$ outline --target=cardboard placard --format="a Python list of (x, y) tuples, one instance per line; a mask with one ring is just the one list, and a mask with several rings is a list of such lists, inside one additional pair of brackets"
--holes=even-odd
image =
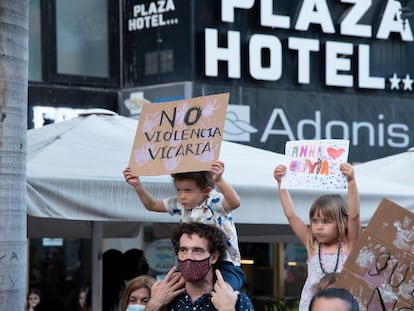
[(353, 248), (338, 278), (335, 287), (348, 289), (359, 302), (361, 310), (389, 311), (394, 310), (413, 310), (414, 306), (414, 214), (409, 211), (386, 199), (383, 198), (367, 227), (362, 233)]
[(285, 175), (282, 179), (281, 187), (287, 189), (345, 189), (347, 185), (345, 176), (340, 172), (340, 164), (347, 162), (349, 150), (349, 140), (329, 139), (323, 140), (304, 140), (290, 141), (286, 142), (285, 153), (287, 160), (287, 170)]
[(229, 92), (215, 95), (192, 98), (192, 99), (153, 104), (154, 103), (144, 103), (142, 109), (129, 162), (133, 175), (138, 176), (163, 175), (181, 172), (209, 170), (211, 162), (218, 159), (220, 151), (229, 96)]

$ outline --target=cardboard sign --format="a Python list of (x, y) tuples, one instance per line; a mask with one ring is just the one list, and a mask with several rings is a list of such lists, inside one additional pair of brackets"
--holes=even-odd
[(199, 97), (190, 99), (157, 104), (149, 103), (143, 105), (132, 150), (129, 163), (130, 168), (135, 176), (163, 175), (181, 172), (209, 170), (211, 162), (218, 159), (220, 151), (226, 113), (229, 97), (229, 93)]
[(346, 262), (336, 283), (335, 287), (348, 289), (359, 302), (361, 310), (389, 311), (394, 310), (414, 310), (414, 214), (407, 210), (384, 198), (377, 209), (367, 227), (362, 233), (353, 248)]
[(349, 147), (349, 140), (299, 140), (297, 141), (290, 141), (286, 142), (285, 153), (287, 160), (287, 170), (286, 174), (282, 179), (281, 187), (288, 189), (301, 189), (305, 188), (322, 189), (345, 189), (347, 186), (346, 179), (340, 171), (340, 164), (347, 162)]

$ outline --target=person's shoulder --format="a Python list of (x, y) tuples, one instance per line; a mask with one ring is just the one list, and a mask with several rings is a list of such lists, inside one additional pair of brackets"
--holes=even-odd
[(248, 296), (248, 295), (243, 292), (241, 292), (240, 291), (239, 296), (236, 306), (236, 311), (246, 311), (250, 310), (253, 311), (254, 309), (254, 308), (253, 304)]
[(167, 212), (173, 211), (176, 213), (182, 209), (182, 205), (180, 203), (178, 199), (178, 197), (174, 196), (175, 197), (170, 197), (162, 199), (162, 201)]
[(211, 202), (212, 203), (222, 203), (223, 198), (224, 198), (223, 194), (215, 189), (212, 189), (209, 194), (207, 200)]

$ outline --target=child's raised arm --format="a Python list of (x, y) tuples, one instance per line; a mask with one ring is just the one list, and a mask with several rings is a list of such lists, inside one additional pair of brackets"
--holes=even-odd
[(139, 198), (146, 209), (150, 211), (161, 212), (166, 212), (163, 201), (161, 200), (155, 200), (145, 189), (140, 181), (138, 176), (133, 176), (132, 173), (131, 169), (128, 167), (124, 169), (123, 174), (126, 182), (132, 186), (135, 190)]
[(281, 189), (281, 181), (282, 177), (286, 172), (286, 166), (282, 165), (278, 165), (274, 170), (273, 174), (275, 178), (278, 183), (279, 194), (284, 213), (292, 229), (295, 234), (303, 244), (307, 247), (308, 245), (308, 239), (310, 232), (309, 228), (299, 216), (295, 213), (293, 202), (291, 197), (287, 189)]
[(224, 163), (220, 161), (216, 161), (211, 164), (210, 169), (213, 175), (213, 179), (215, 184), (220, 191), (224, 195), (223, 206), (224, 210), (229, 213), (240, 206), (240, 200), (239, 196), (233, 187), (224, 180), (222, 176), (224, 171)]
[(340, 166), (341, 173), (346, 177), (348, 185), (348, 239), (351, 247), (358, 238), (361, 231), (360, 210), (360, 199), (358, 190), (355, 178), (353, 166), (348, 163), (342, 163)]

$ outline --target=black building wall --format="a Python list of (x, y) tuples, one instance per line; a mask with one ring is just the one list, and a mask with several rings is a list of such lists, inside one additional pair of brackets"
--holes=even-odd
[[(103, 107), (128, 115), (136, 115), (140, 100), (158, 102), (225, 92), (231, 92), (224, 138), (230, 140), (282, 153), (286, 140), (301, 139), (344, 138), (350, 140), (350, 160), (360, 162), (404, 151), (413, 145), (414, 134), (411, 117), (414, 113), (413, 94), (414, 61), (412, 57), (414, 51), (413, 38), (410, 21), (401, 21), (399, 2), (374, 0), (369, 7), (359, 4), (349, 4), (336, 1), (271, 1), (261, 0), (230, 4), (226, 1), (217, 0), (123, 1), (119, 3), (108, 1), (107, 30), (109, 38), (109, 76), (103, 78), (57, 74), (54, 70), (53, 46), (56, 39), (56, 33), (44, 31), (43, 38), (52, 48), (45, 49), (52, 57), (44, 57), (47, 75), (44, 81), (30, 83), (29, 107), (40, 104), (77, 107)], [(48, 20), (41, 23), (54, 30), (54, 6), (46, 0), (41, 16)], [(92, 28), (87, 23), (85, 29)]]

